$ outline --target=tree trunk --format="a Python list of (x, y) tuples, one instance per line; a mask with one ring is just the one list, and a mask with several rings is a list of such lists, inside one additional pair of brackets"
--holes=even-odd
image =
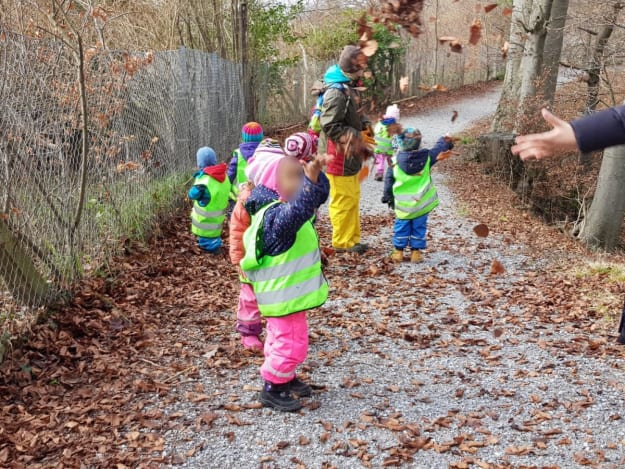
[(547, 33), (547, 26), (551, 13), (552, 6), (554, 0), (540, 0), (534, 2), (528, 24), (524, 25), (528, 36), (525, 46), (525, 52), (521, 62), (521, 85), (519, 95), (519, 106), (515, 130), (522, 135), (533, 131), (537, 113), (544, 103), (538, 96), (538, 86), (542, 72), (543, 58)]
[[(601, 70), (603, 65), (605, 49), (614, 30), (614, 25), (620, 11), (624, 5), (618, 2), (613, 5), (612, 15), (601, 28), (596, 40), (587, 71), (588, 75), (588, 93), (584, 113), (586, 115), (593, 113), (596, 109), (599, 102), (599, 95), (601, 79)], [(588, 153), (580, 153), (579, 160), (580, 164), (588, 167), (591, 161), (592, 155)]]
[(598, 97), (600, 86), (601, 70), (603, 65), (605, 48), (614, 30), (614, 25), (617, 19), (619, 12), (623, 8), (623, 4), (619, 3), (614, 3), (612, 15), (602, 27), (597, 37), (590, 61), (587, 71), (588, 75), (588, 94), (586, 102), (585, 113), (589, 114), (595, 111), (599, 101)]
[(43, 305), (48, 298), (49, 288), (47, 283), (36, 268), (29, 253), (24, 249), (18, 239), (4, 220), (0, 219), (0, 276), (14, 300), (23, 305), (32, 306), (38, 306)]
[(513, 13), (510, 27), (509, 42), (509, 47), (502, 93), (492, 124), (491, 130), (494, 132), (509, 132), (513, 130), (517, 106), (520, 86), (519, 74), (524, 48), (523, 30), (522, 25), (524, 14), (529, 6), (531, 9), (532, 0), (514, 0), (513, 9)]
[(617, 146), (605, 150), (598, 178), (596, 191), (586, 219), (579, 236), (581, 240), (592, 247), (612, 251), (617, 245), (619, 240), (625, 212), (625, 192), (623, 188), (625, 181), (625, 146)]
[(242, 69), (242, 75), (244, 86), (244, 100), (246, 120), (250, 121), (253, 120), (256, 113), (255, 98), (253, 89), (252, 76), (249, 61), (249, 53), (247, 41), (248, 37), (248, 0), (240, 0), (239, 5), (239, 21), (240, 25), (239, 34), (239, 45)]
[(563, 44), (564, 32), (569, 6), (569, 0), (554, 0), (551, 12), (547, 36), (544, 49), (544, 80), (542, 93), (546, 103), (549, 106), (553, 105), (559, 72), (559, 67)]

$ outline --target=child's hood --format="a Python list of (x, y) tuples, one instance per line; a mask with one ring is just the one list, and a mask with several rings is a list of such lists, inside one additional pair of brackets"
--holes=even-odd
[(419, 149), (421, 150), (409, 151), (399, 151), (397, 154), (397, 163), (400, 169), (407, 174), (412, 175), (418, 174), (424, 169), (429, 157), (429, 149)]
[(215, 179), (219, 182), (224, 182), (227, 176), (227, 172), (228, 166), (226, 163), (222, 163), (212, 166), (208, 166), (202, 169), (198, 174), (204, 174), (209, 176)]
[(248, 161), (253, 155), (259, 145), (260, 142), (244, 142), (239, 145), (239, 149), (245, 161)]
[(251, 192), (245, 203), (245, 207), (248, 213), (252, 216), (262, 209), (262, 208), (271, 203), (279, 200), (279, 194), (276, 192), (264, 186), (260, 185), (255, 187)]

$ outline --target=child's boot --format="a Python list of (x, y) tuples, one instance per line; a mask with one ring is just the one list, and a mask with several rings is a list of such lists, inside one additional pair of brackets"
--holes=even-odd
[(403, 250), (395, 249), (394, 249), (391, 255), (391, 260), (396, 263), (399, 263), (403, 261)]
[(266, 381), (264, 385), (263, 389), (260, 393), (259, 399), (263, 406), (273, 408), (280, 411), (287, 412), (292, 412), (300, 410), (302, 407), (302, 403), (291, 394), (290, 383), (280, 384), (274, 384)]
[(299, 397), (310, 397), (312, 394), (312, 390), (311, 386), (296, 377), (288, 383), (290, 391), (294, 394)]
[(244, 348), (248, 350), (255, 351), (259, 351), (263, 349), (263, 345), (262, 341), (260, 341), (259, 337), (252, 335), (245, 335), (241, 337), (241, 342)]
[(416, 249), (418, 250), (412, 250), (411, 257), (411, 263), (420, 263), (423, 261), (423, 257), (420, 250)]

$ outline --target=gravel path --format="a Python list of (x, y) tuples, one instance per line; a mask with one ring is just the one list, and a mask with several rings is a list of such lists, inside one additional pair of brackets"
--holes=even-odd
[[(204, 367), (193, 386), (211, 398), (201, 402), (185, 401), (169, 405), (164, 411), (174, 419), (184, 414), (189, 427), (176, 427), (164, 434), (168, 453), (185, 454), (183, 468), (243, 468), (272, 467), (345, 468), (399, 466), (420, 468), (457, 467), (578, 467), (587, 463), (605, 467), (625, 467), (625, 427), (620, 420), (625, 387), (625, 360), (616, 357), (569, 353), (566, 345), (590, 334), (565, 323), (557, 330), (533, 319), (532, 312), (509, 307), (506, 300), (520, 288), (530, 288), (533, 270), (541, 268), (528, 258), (525, 248), (494, 233), (482, 240), (471, 231), (477, 221), (466, 218), (466, 211), (445, 186), (445, 175), (438, 170), (435, 175), (442, 204), (431, 217), (429, 249), (424, 264), (392, 266), (385, 260), (390, 248), (392, 216), (380, 202), (382, 184), (367, 180), (363, 186), (364, 240), (375, 248), (366, 258), (333, 257), (328, 274), (331, 281), (331, 299), (323, 308), (310, 314), (311, 350), (301, 374), (319, 388), (300, 415), (254, 408), (260, 358), (250, 356), (237, 368)], [(443, 133), (461, 131), (467, 124), (494, 111), (498, 96), (498, 90), (402, 121), (420, 128), (427, 146)], [(506, 267), (505, 276), (490, 275), (491, 261), (498, 260)], [(216, 354), (209, 351), (199, 362), (209, 363)], [(327, 222), (322, 221), (321, 233), (327, 240)], [(455, 124), (451, 123), (452, 110), (460, 112)], [(221, 346), (231, 346), (238, 340), (233, 333), (229, 343)]]

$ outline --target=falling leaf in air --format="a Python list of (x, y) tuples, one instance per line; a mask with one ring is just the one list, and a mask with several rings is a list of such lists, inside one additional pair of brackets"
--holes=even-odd
[(357, 27), (357, 33), (361, 41), (365, 42), (371, 38), (373, 33), (372, 27), (368, 24), (366, 14), (362, 13), (364, 14), (357, 20), (358, 29)]
[(506, 59), (508, 54), (509, 48), (509, 42), (507, 41), (505, 41), (501, 49), (502, 58), (505, 59)]
[(484, 9), (485, 13), (489, 13), (493, 10), (498, 7), (498, 4), (496, 3), (491, 3), (493, 4), (489, 4), (485, 6), (484, 5)]
[(409, 84), (409, 78), (406, 76), (404, 76), (400, 78), (399, 85), (400, 91), (405, 94), (408, 90)]
[(378, 42), (374, 40), (371, 39), (367, 41), (361, 46), (361, 51), (365, 56), (370, 57), (374, 55), (377, 52), (378, 48)]
[(503, 274), (505, 273), (505, 269), (502, 263), (497, 260), (493, 260), (492, 262), (490, 272), (491, 270), (491, 274), (496, 275)]
[(513, 9), (509, 7), (503, 8), (502, 15), (508, 17), (506, 16), (511, 16), (513, 12)]
[(484, 238), (488, 237), (490, 231), (487, 225), (482, 223), (477, 225), (473, 228), (474, 233), (479, 237)]
[(458, 115), (458, 111), (454, 110), (452, 112), (451, 122), (453, 123), (457, 120), (459, 113)]
[(481, 38), (482, 33), (481, 35), (482, 24), (480, 20), (476, 19), (472, 24), (470, 28), (470, 34), (469, 43), (473, 45), (477, 45), (479, 42)]

